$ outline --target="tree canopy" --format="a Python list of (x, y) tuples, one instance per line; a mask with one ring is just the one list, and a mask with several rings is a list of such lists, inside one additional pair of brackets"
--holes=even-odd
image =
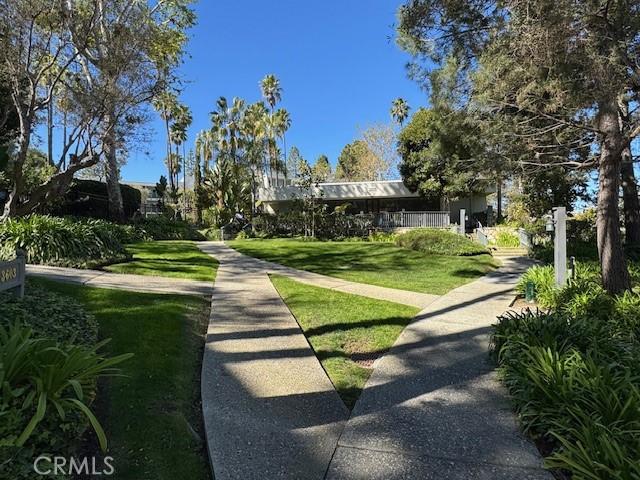
[(488, 175), (482, 173), (482, 169), (476, 157), (479, 147), (472, 125), (469, 125), (463, 112), (451, 110), (420, 108), (399, 135), (398, 147), (402, 160), (399, 169), (404, 182), (410, 190), (419, 192), (422, 196), (434, 198), (444, 197), (450, 199), (485, 190), (488, 182)]
[[(398, 43), (415, 56), (408, 73), (429, 90), (436, 101), (446, 99), (478, 120), (495, 155), (494, 162), (498, 164), (515, 161), (521, 166), (548, 168), (558, 165), (585, 169), (596, 168), (599, 176), (597, 225), (603, 284), (609, 292), (615, 293), (631, 288), (622, 247), (618, 206), (618, 195), (624, 153), (640, 133), (640, 112), (635, 108), (640, 92), (640, 65), (636, 60), (640, 45), (640, 1), (619, 1), (605, 2), (558, 0), (521, 0), (461, 2), (454, 0), (409, 0), (399, 10)], [(637, 203), (628, 207), (637, 211)]]

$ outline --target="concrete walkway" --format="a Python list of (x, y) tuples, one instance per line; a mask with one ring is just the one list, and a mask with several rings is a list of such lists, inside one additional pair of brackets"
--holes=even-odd
[(28, 276), (42, 277), (57, 281), (84, 285), (101, 288), (106, 288), (153, 293), (211, 296), (213, 289), (213, 283), (185, 279), (113, 273), (102, 271), (34, 265), (27, 265), (26, 272)]
[[(376, 299), (389, 301), (411, 306), (422, 309), (428, 306), (440, 296), (429, 294), (354, 282), (338, 278), (292, 268), (252, 257), (246, 257), (251, 259), (255, 268), (271, 273), (282, 275), (303, 283), (315, 286)], [(229, 247), (224, 246), (225, 249), (233, 250)]]
[(201, 386), (205, 427), (210, 457), (216, 480), (237, 479), (247, 480), (256, 479), (323, 479), (349, 413), (329, 380), (295, 320), (271, 283), (262, 263), (240, 254), (218, 241), (198, 244), (203, 251), (212, 255), (220, 262), (212, 298), (212, 308), (203, 361)]
[(328, 479), (342, 480), (445, 479), (552, 479), (551, 475), (541, 468), (542, 461), (534, 445), (520, 433), (506, 393), (498, 382), (487, 352), (489, 334), (497, 316), (507, 310), (512, 296), (511, 290), (520, 275), (531, 263), (524, 259), (505, 259), (502, 268), (480, 279), (449, 292), (424, 309), (402, 333), (391, 351), (379, 360), (342, 434), (327, 475)]

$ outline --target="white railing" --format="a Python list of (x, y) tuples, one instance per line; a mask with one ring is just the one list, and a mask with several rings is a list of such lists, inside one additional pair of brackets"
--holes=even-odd
[(376, 214), (376, 226), (387, 229), (398, 228), (448, 228), (450, 225), (450, 213), (443, 211), (420, 211), (416, 212), (381, 212)]
[(479, 243), (483, 245), (483, 246), (487, 246), (489, 242), (488, 238), (481, 226), (480, 228), (476, 229), (476, 237)]
[(529, 249), (531, 249), (533, 245), (532, 246), (532, 241), (531, 236), (527, 231), (522, 228), (518, 228), (518, 235), (520, 242), (520, 246)]

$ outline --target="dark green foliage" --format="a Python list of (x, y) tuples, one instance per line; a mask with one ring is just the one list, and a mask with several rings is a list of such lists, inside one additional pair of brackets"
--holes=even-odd
[(478, 175), (479, 162), (472, 161), (478, 148), (474, 128), (461, 113), (444, 109), (426, 109), (422, 108), (415, 113), (411, 120), (400, 134), (398, 148), (402, 161), (399, 167), (404, 183), (410, 190), (428, 198), (438, 198), (442, 196), (453, 198), (484, 190), (486, 186), (486, 176)]
[[(640, 344), (637, 337), (629, 334), (629, 327), (613, 318), (608, 322), (582, 316), (572, 317), (561, 314), (526, 311), (520, 314), (510, 313), (500, 317), (492, 338), (493, 351), (500, 366), (500, 372), (511, 394), (524, 427), (532, 435), (543, 440), (553, 450), (546, 460), (548, 466), (571, 472), (575, 478), (595, 479), (631, 479), (640, 476), (640, 372), (637, 367), (640, 357)], [(640, 310), (636, 303), (627, 305), (627, 313), (634, 308), (636, 319), (640, 317)]]
[(562, 166), (556, 166), (545, 169), (538, 169), (528, 173), (522, 183), (523, 193), (523, 200), (531, 216), (539, 218), (548, 213), (553, 207), (564, 206), (571, 211), (578, 200), (587, 199), (586, 192), (587, 177), (583, 172), (572, 170)]
[(29, 263), (45, 264), (63, 266), (85, 266), (111, 262), (117, 259), (126, 257), (121, 235), (130, 234), (130, 230), (125, 227), (117, 227), (106, 221), (94, 219), (82, 220), (36, 215), (8, 220), (0, 224), (0, 244), (5, 255), (18, 249), (24, 250)]
[(0, 256), (12, 256), (17, 248), (25, 251), (29, 263), (74, 267), (91, 268), (127, 259), (128, 255), (123, 245), (146, 240), (200, 240), (204, 238), (195, 228), (186, 222), (173, 220), (163, 216), (142, 218), (131, 225), (121, 225), (98, 219), (84, 219), (62, 218), (39, 215), (31, 215), (27, 217), (9, 219), (0, 225)]
[[(75, 179), (60, 205), (55, 205), (51, 207), (50, 212), (55, 215), (60, 216), (69, 215), (81, 217), (88, 217), (104, 219), (109, 219), (107, 187), (105, 183), (93, 180), (81, 180)], [(133, 217), (136, 212), (140, 210), (141, 200), (141, 192), (137, 189), (128, 185), (121, 184), (120, 188), (122, 196), (125, 218), (129, 219)]]
[(149, 216), (151, 217), (141, 218), (135, 221), (133, 225), (143, 236), (146, 240), (204, 240), (203, 235), (192, 225), (186, 221), (174, 220), (165, 216)]
[(27, 282), (24, 299), (19, 299), (13, 294), (6, 292), (0, 292), (0, 324), (10, 320), (19, 322), (32, 330), (34, 337), (46, 337), (62, 343), (73, 343), (90, 347), (96, 343), (98, 335), (98, 326), (94, 317), (86, 313), (81, 305), (71, 299), (52, 293), (36, 284)]
[[(364, 214), (360, 215), (348, 215), (335, 213), (329, 214), (318, 212), (315, 217), (315, 237), (321, 239), (329, 239), (333, 240), (354, 237), (366, 238), (375, 228), (373, 215)], [(309, 218), (310, 214), (297, 209), (273, 215), (265, 214), (255, 218), (253, 224), (258, 235), (264, 237), (288, 237), (303, 236), (310, 222)]]
[(415, 229), (399, 235), (396, 240), (396, 245), (429, 254), (465, 256), (487, 254), (488, 250), (483, 246), (478, 243), (474, 242), (466, 237), (446, 230), (430, 229)]
[[(492, 338), (492, 349), (525, 428), (530, 434), (541, 439), (552, 449), (546, 465), (570, 472), (574, 478), (595, 479), (631, 479), (640, 476), (640, 310), (640, 293), (628, 292), (616, 297), (609, 296), (601, 286), (598, 263), (578, 263), (577, 278), (561, 289), (555, 288), (552, 267), (534, 267), (528, 270), (518, 285), (521, 292), (528, 281), (536, 286), (537, 301), (546, 311), (509, 313), (500, 317)], [(637, 267), (631, 267), (634, 284), (640, 280)]]
[(124, 355), (109, 359), (97, 351), (104, 343), (96, 344), (98, 326), (94, 317), (86, 313), (77, 302), (47, 291), (36, 285), (29, 284), (24, 298), (20, 300), (6, 293), (0, 294), (0, 426), (0, 462), (3, 478), (22, 479), (33, 479), (33, 459), (42, 454), (70, 456), (77, 448), (84, 432), (91, 424), (102, 446), (106, 449), (106, 438), (90, 407), (95, 394), (97, 377), (115, 374), (113, 367), (130, 356)]

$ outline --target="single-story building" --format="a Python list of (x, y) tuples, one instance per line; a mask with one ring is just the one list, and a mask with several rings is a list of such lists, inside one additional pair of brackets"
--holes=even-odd
[[(401, 180), (390, 180), (386, 181), (342, 182), (319, 183), (311, 187), (313, 195), (318, 201), (326, 204), (331, 212), (335, 207), (346, 205), (346, 212), (353, 214), (364, 213), (375, 214), (381, 227), (389, 228), (428, 227), (443, 227), (460, 223), (460, 210), (464, 209), (467, 216), (485, 219), (492, 217), (491, 208), (487, 202), (487, 196), (493, 192), (489, 191), (454, 200), (439, 198), (428, 199), (410, 191)], [(288, 185), (286, 186), (269, 187), (263, 186), (258, 189), (257, 197), (266, 213), (275, 213), (289, 210), (295, 201), (311, 194), (300, 186)]]

